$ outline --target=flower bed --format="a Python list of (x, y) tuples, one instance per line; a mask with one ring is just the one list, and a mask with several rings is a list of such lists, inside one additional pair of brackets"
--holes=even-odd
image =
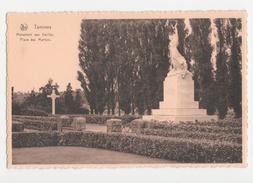
[(182, 138), (151, 136), (130, 134), (112, 133), (84, 132), (70, 132), (68, 133), (13, 133), (12, 137), (13, 141), (13, 147), (30, 147), (59, 145), (60, 146), (79, 146), (96, 148), (100, 148), (123, 152), (131, 153), (153, 157), (179, 161), (179, 162), (210, 163), (242, 163), (242, 147), (240, 144), (227, 142), (218, 142), (207, 140), (198, 140)]

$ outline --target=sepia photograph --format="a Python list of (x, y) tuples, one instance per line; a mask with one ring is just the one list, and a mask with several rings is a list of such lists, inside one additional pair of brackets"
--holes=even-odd
[(246, 166), (247, 119), (246, 66), (246, 11), (217, 11), (185, 12), (137, 13), (124, 12), (90, 13), (8, 13), (7, 18), (7, 85), (8, 167), (30, 166), (35, 167), (46, 166), (60, 167), (64, 165), (86, 167), (122, 167), (141, 166), (152, 167), (175, 166), (219, 166)]

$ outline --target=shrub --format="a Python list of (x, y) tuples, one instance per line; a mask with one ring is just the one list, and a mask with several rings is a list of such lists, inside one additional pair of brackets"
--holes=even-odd
[(53, 130), (57, 130), (57, 120), (53, 121), (44, 121), (43, 119), (39, 120), (41, 119), (38, 119), (34, 120), (36, 119), (26, 118), (14, 118), (13, 120), (21, 122), (24, 124), (24, 128), (29, 129), (44, 131)]
[(143, 129), (147, 127), (145, 126), (149, 123), (147, 121), (140, 119), (136, 119), (132, 121), (129, 126), (130, 126), (131, 129), (133, 133), (143, 133)]
[(26, 147), (37, 147), (52, 146), (56, 146), (59, 140), (59, 135), (58, 137), (57, 133), (38, 132), (25, 132), (19, 133), (13, 132), (12, 135), (12, 146), (13, 148)]
[(19, 115), (21, 113), (21, 109), (22, 107), (20, 106), (22, 105), (17, 102), (13, 101), (12, 102), (12, 114), (17, 115)]
[(62, 115), (58, 117), (56, 117), (57, 122), (60, 122), (61, 123), (63, 127), (70, 127), (71, 126), (73, 121), (73, 117), (69, 117), (66, 115)]
[(13, 147), (52, 146), (52, 145), (69, 146), (79, 146), (95, 148), (100, 148), (123, 152), (131, 153), (153, 157), (174, 160), (181, 162), (196, 163), (242, 163), (242, 146), (235, 143), (210, 141), (206, 140), (196, 140), (181, 138), (164, 137), (128, 134), (115, 133), (81, 132), (69, 132), (67, 133), (13, 133)]
[(69, 127), (71, 126), (73, 121), (73, 117), (69, 117), (65, 115), (57, 116), (46, 116), (48, 117), (42, 116), (29, 116), (13, 115), (13, 120), (21, 122), (23, 122), (25, 126), (25, 128), (29, 129), (42, 130), (56, 130), (57, 128), (57, 123), (61, 122), (61, 126), (65, 127)]
[(45, 111), (37, 109), (29, 108), (30, 109), (25, 109), (20, 111), (20, 115), (35, 116), (48, 116), (48, 115)]
[(141, 118), (141, 116), (131, 115), (124, 115), (119, 118), (122, 120), (122, 124), (125, 125), (126, 125), (133, 121), (133, 120)]
[(241, 134), (241, 130), (242, 130), (240, 126), (218, 126), (217, 124), (211, 123), (211, 126), (209, 123), (199, 124), (200, 123), (184, 122), (177, 123), (171, 122), (165, 122), (149, 121), (145, 121), (141, 119), (138, 119), (131, 122), (130, 126), (134, 132), (134, 128), (135, 129), (137, 124), (141, 125), (137, 128), (140, 128), (142, 132), (144, 128), (158, 129), (165, 130), (176, 130), (183, 131), (181, 130), (187, 131), (213, 133), (220, 133), (237, 134)]
[(238, 134), (217, 133), (213, 133), (203, 132), (194, 131), (176, 130), (170, 129), (172, 130), (153, 129), (148, 128), (144, 128), (142, 132), (143, 134), (148, 135), (154, 135), (166, 137), (176, 137), (194, 139), (202, 139), (218, 141), (226, 141), (233, 142), (241, 144), (242, 142), (242, 135)]
[(23, 132), (24, 130), (24, 124), (23, 123), (14, 121), (12, 124), (12, 132)]

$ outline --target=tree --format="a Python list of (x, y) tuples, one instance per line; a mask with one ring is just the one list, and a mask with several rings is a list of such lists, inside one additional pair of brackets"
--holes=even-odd
[(86, 96), (91, 108), (91, 113), (95, 112), (96, 114), (98, 113), (102, 114), (104, 110), (106, 103), (107, 98), (106, 97), (106, 92), (105, 71), (104, 67), (106, 55), (106, 47), (104, 39), (103, 41), (104, 35), (104, 25), (99, 23), (97, 20), (93, 20), (87, 21), (83, 20), (81, 26), (81, 34), (79, 44), (79, 64), (82, 71), (78, 71), (78, 79), (81, 83), (81, 85), (85, 92)]
[(194, 71), (193, 76), (195, 84), (195, 87), (199, 86), (199, 88), (195, 88), (195, 91), (199, 91), (199, 95), (200, 107), (207, 109), (207, 112), (210, 116), (210, 114), (214, 114), (215, 110), (215, 96), (214, 92), (215, 88), (213, 74), (213, 70), (211, 60), (212, 51), (212, 47), (210, 43), (210, 39), (209, 35), (211, 30), (211, 23), (210, 19), (190, 19), (190, 23), (192, 28), (191, 43), (192, 56), (195, 62), (194, 65)]
[(72, 114), (74, 111), (74, 106), (75, 108), (74, 103), (73, 92), (72, 88), (71, 83), (68, 83), (67, 88), (66, 86), (66, 91), (64, 93), (64, 98), (65, 106), (67, 110), (66, 111), (67, 113)]
[(37, 95), (36, 100), (36, 105), (38, 109), (45, 111), (48, 113), (51, 113), (51, 99), (47, 96), (51, 94), (53, 89), (55, 90), (56, 94), (60, 95), (59, 94), (58, 89), (59, 85), (58, 87), (57, 82), (54, 86), (53, 84), (53, 80), (51, 78), (49, 79), (47, 84), (39, 88), (40, 93)]
[(81, 92), (82, 91), (78, 89), (78, 91), (77, 89), (75, 93), (74, 108), (74, 113), (77, 114), (88, 114), (89, 110), (86, 108), (84, 108), (83, 103)]
[(230, 44), (231, 55), (230, 60), (228, 65), (229, 69), (229, 79), (230, 77), (228, 90), (229, 96), (229, 101), (230, 107), (232, 107), (235, 113), (235, 117), (241, 117), (242, 113), (242, 103), (241, 105), (242, 99), (242, 85), (241, 66), (241, 62), (242, 58), (241, 53), (241, 49), (242, 39), (239, 33), (241, 30), (242, 25), (241, 24), (241, 19), (230, 18), (228, 26), (231, 32), (228, 35), (228, 40)]
[(217, 101), (216, 105), (218, 112), (220, 120), (221, 119), (225, 118), (228, 108), (228, 71), (227, 64), (228, 56), (226, 52), (226, 45), (225, 41), (226, 37), (225, 20), (226, 19), (222, 19), (218, 18), (220, 19), (215, 19), (215, 24), (217, 28), (218, 40), (217, 46), (216, 65), (216, 101)]

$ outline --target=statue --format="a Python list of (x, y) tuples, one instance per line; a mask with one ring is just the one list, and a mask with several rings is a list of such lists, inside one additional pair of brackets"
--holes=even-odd
[(175, 33), (169, 37), (171, 41), (168, 48), (170, 52), (171, 64), (171, 68), (163, 82), (163, 101), (159, 101), (159, 109), (152, 109), (152, 115), (144, 115), (142, 118), (149, 121), (155, 120), (156, 121), (163, 121), (182, 122), (182, 121), (186, 122), (191, 121), (191, 122), (198, 121), (217, 121), (217, 115), (207, 115), (206, 109), (199, 109), (199, 102), (194, 100), (194, 81), (191, 73), (187, 69), (187, 63), (185, 59), (179, 52), (177, 48), (178, 44), (178, 34), (176, 24), (174, 28)]
[(174, 31), (175, 33), (171, 36), (170, 37), (170, 43), (168, 47), (168, 48), (170, 52), (171, 64), (170, 73), (176, 72), (180, 72), (182, 71), (185, 73), (182, 76), (182, 78), (184, 78), (187, 71), (187, 64), (185, 59), (179, 52), (177, 48), (178, 44), (178, 36), (177, 25), (176, 23), (174, 27)]

